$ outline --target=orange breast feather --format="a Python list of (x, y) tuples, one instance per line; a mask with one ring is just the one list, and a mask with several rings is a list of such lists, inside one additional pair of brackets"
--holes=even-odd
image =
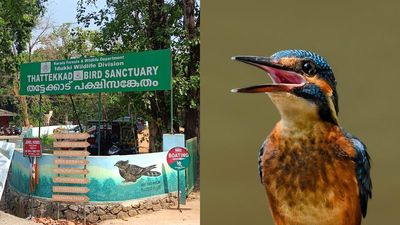
[(264, 153), (261, 158), (262, 181), (266, 189), (272, 213), (277, 225), (359, 225), (361, 218), (358, 194), (358, 187), (355, 172), (355, 164), (352, 158), (356, 152), (337, 127), (318, 127), (302, 135), (292, 135), (284, 134), (278, 123), (266, 142)]

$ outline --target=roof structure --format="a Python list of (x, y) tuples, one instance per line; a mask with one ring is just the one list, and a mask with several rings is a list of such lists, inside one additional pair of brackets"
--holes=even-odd
[(0, 117), (12, 117), (16, 115), (15, 113), (2, 109), (0, 109)]

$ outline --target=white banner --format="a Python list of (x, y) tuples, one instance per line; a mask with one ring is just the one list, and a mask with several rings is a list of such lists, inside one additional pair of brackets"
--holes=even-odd
[(12, 158), (15, 148), (15, 144), (2, 141), (0, 141), (0, 199), (3, 193), (4, 189), (4, 188), (7, 178), (8, 173)]

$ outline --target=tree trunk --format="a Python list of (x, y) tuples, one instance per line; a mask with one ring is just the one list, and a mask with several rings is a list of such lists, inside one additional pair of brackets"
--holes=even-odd
[[(192, 88), (188, 90), (188, 97), (187, 102), (190, 102), (191, 99), (199, 99), (198, 104), (196, 108), (190, 108), (185, 111), (185, 126), (185, 138), (188, 139), (195, 137), (199, 138), (199, 127), (200, 121), (199, 117), (200, 101), (200, 94), (198, 86), (197, 88)], [(185, 28), (188, 33), (188, 39), (195, 40), (198, 35), (196, 29), (200, 24), (195, 21), (195, 0), (183, 0), (184, 12), (184, 22)], [(186, 74), (187, 80), (196, 73), (200, 58), (200, 44), (192, 44), (190, 47), (190, 52), (191, 52), (188, 64), (188, 69)]]
[(154, 121), (150, 121), (149, 126), (149, 152), (156, 152), (161, 150), (159, 150), (161, 147), (161, 140), (159, 140), (160, 135), (162, 135), (158, 125), (157, 126), (157, 122), (153, 120)]
[(26, 98), (25, 96), (19, 96), (19, 100), (21, 105), (21, 110), (23, 118), (24, 126), (25, 127), (30, 127), (30, 122), (29, 118), (28, 107), (27, 103)]
[(198, 137), (199, 139), (199, 110), (197, 109), (188, 109), (185, 114), (185, 138), (188, 139), (195, 137)]
[(154, 96), (150, 99), (151, 105), (151, 115), (152, 119), (149, 124), (150, 135), (149, 142), (149, 146), (150, 152), (155, 152), (162, 151), (161, 146), (162, 148), (162, 139), (163, 133), (168, 132), (169, 110), (168, 106), (166, 103), (165, 92), (154, 92)]
[(189, 37), (191, 39), (195, 37), (195, 20), (194, 11), (195, 5), (194, 0), (185, 0), (183, 1), (184, 13), (184, 23), (185, 29), (187, 29)]
[(18, 73), (14, 75), (14, 82), (13, 89), (13, 93), (17, 98), (19, 102), (20, 106), (20, 111), (22, 115), (24, 127), (29, 127), (30, 125), (27, 100), (25, 96), (21, 96), (19, 93), (19, 77)]
[[(162, 91), (154, 92), (154, 96), (150, 100), (151, 111), (150, 112), (152, 118), (149, 122), (149, 131), (150, 135), (149, 140), (149, 151), (152, 152), (162, 151), (162, 137), (163, 133), (167, 132), (168, 128), (169, 115), (170, 111), (167, 103), (167, 99), (166, 92)], [(149, 48), (155, 50), (160, 49), (164, 49), (169, 47), (169, 42), (170, 38), (168, 30), (167, 21), (167, 17), (166, 13), (162, 9), (164, 4), (164, 0), (149, 0), (148, 3), (149, 17), (150, 23), (147, 27), (147, 35), (149, 40)]]

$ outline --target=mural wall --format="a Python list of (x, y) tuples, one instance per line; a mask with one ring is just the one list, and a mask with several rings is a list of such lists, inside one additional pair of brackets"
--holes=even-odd
[[(166, 156), (167, 152), (134, 155), (114, 156), (88, 156), (89, 164), (87, 168), (90, 172), (88, 175), (90, 182), (87, 186), (90, 190), (88, 196), (91, 202), (122, 201), (137, 199), (164, 194), (177, 191), (177, 172), (169, 167), (166, 161)], [(21, 151), (15, 151), (13, 160), (10, 169), (12, 173), (10, 179), (10, 185), (18, 191), (25, 194), (29, 194), (29, 179), (30, 165), (29, 158), (24, 158)], [(54, 156), (45, 153), (41, 158), (38, 158), (39, 170), (39, 183), (32, 195), (38, 197), (51, 198), (53, 185), (52, 178), (54, 175), (52, 171), (55, 167), (53, 164)], [(180, 174), (180, 184), (182, 188), (185, 184), (185, 174), (183, 170)]]
[(15, 144), (13, 143), (9, 143), (2, 141), (0, 141), (0, 198), (2, 196), (8, 173), (11, 162), (12, 157), (15, 150)]

